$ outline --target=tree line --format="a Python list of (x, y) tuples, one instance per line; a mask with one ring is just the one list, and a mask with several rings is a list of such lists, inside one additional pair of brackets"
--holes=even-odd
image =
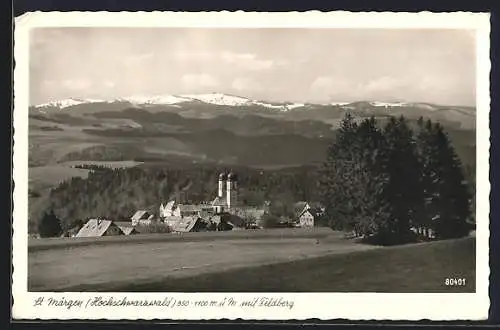
[[(266, 170), (240, 166), (228, 168), (205, 165), (175, 167), (156, 164), (126, 168), (118, 168), (114, 169), (99, 165), (85, 166), (90, 171), (87, 178), (74, 177), (63, 182), (49, 192), (43, 202), (32, 206), (37, 208), (30, 211), (31, 223), (40, 224), (45, 215), (50, 220), (53, 215), (60, 220), (63, 232), (91, 218), (102, 217), (119, 221), (128, 220), (138, 209), (145, 209), (157, 213), (160, 204), (175, 199), (180, 203), (195, 204), (212, 201), (217, 193), (217, 182), (219, 174), (223, 171), (233, 170), (239, 175), (239, 182), (238, 200), (244, 205), (262, 207), (268, 200), (273, 204), (272, 213), (278, 216), (290, 216), (289, 207), (298, 201), (317, 200), (318, 185), (317, 170), (311, 166)], [(32, 231), (39, 231), (38, 226), (33, 226)]]
[(472, 221), (473, 185), (465, 180), (464, 169), (442, 125), (420, 118), (415, 129), (411, 128), (405, 117), (392, 118), (384, 125), (380, 125), (374, 117), (358, 121), (350, 114), (346, 114), (340, 125), (339, 134), (328, 150), (327, 159), (321, 168), (320, 183), (320, 198), (325, 207), (325, 214), (330, 227), (340, 230), (351, 231), (356, 235), (380, 244), (395, 244), (407, 242), (420, 238), (453, 238), (467, 235)]

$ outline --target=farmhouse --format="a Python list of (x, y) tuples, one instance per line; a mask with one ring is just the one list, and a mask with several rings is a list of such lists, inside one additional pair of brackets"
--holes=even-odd
[(201, 205), (185, 204), (179, 204), (175, 201), (170, 201), (164, 205), (162, 204), (160, 205), (159, 214), (160, 218), (163, 219), (171, 217), (187, 217), (200, 216), (202, 213), (211, 212), (214, 210), (210, 205), (206, 205), (200, 204)]
[(169, 226), (171, 227), (174, 232), (192, 232), (207, 231), (209, 224), (204, 220), (200, 218), (195, 216), (196, 217), (186, 217), (178, 218), (177, 221), (173, 221), (169, 222)]
[(93, 237), (112, 236), (116, 236), (124, 234), (120, 228), (110, 220), (90, 219), (79, 231), (76, 235), (76, 237)]
[(145, 225), (150, 225), (154, 218), (154, 214), (153, 214), (146, 210), (139, 210), (135, 212), (135, 214), (131, 217), (132, 225), (134, 226), (140, 224)]
[(298, 224), (300, 227), (304, 227), (306, 228), (310, 227), (314, 227), (316, 223), (319, 218), (323, 214), (323, 210), (319, 207), (311, 207), (309, 203), (305, 202), (302, 211), (299, 212), (298, 217)]

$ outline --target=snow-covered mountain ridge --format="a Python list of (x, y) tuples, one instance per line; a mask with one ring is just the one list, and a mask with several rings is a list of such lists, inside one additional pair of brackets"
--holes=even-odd
[(208, 94), (193, 94), (171, 95), (136, 95), (109, 100), (84, 99), (74, 98), (59, 100), (37, 105), (34, 107), (39, 109), (42, 108), (54, 107), (62, 109), (86, 103), (103, 103), (126, 102), (136, 105), (175, 105), (188, 102), (198, 102), (215, 105), (226, 106), (247, 106), (256, 105), (278, 110), (283, 111), (305, 106), (301, 103), (271, 103), (254, 100), (248, 98), (220, 93), (210, 93)]
[[(209, 93), (205, 94), (155, 95), (136, 95), (108, 100), (94, 99), (72, 98), (54, 101), (33, 106), (42, 113), (48, 110), (55, 110), (57, 111), (66, 109), (70, 110), (76, 106), (82, 106), (96, 104), (96, 106), (107, 104), (111, 106), (123, 104), (138, 107), (159, 106), (163, 105), (184, 108), (184, 105), (188, 106), (193, 103), (237, 108), (254, 106), (267, 109), (278, 112), (288, 112), (292, 110), (306, 111), (310, 109), (315, 109), (332, 106), (347, 110), (379, 109), (383, 111), (403, 111), (403, 108), (410, 108), (433, 112), (439, 110), (446, 109), (450, 109), (458, 111), (466, 111), (471, 115), (475, 115), (475, 109), (468, 107), (449, 107), (426, 103), (392, 102), (375, 101), (341, 102), (331, 102), (324, 104), (304, 103), (282, 102), (270, 102), (258, 100), (254, 100), (244, 97), (220, 93)], [(464, 108), (470, 108), (470, 110), (464, 110)]]

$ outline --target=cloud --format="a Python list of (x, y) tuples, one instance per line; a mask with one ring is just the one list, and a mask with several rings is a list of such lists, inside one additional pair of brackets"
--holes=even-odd
[(236, 90), (239, 91), (256, 91), (261, 90), (261, 86), (255, 81), (253, 79), (247, 78), (243, 78), (239, 77), (241, 78), (236, 78), (232, 83), (231, 87)]
[(107, 88), (112, 88), (116, 86), (116, 83), (112, 81), (104, 81), (103, 84), (104, 87)]
[(348, 90), (354, 87), (345, 80), (341, 80), (337, 78), (330, 76), (319, 76), (312, 82), (310, 87), (311, 91), (315, 91), (319, 93), (322, 93), (326, 91), (330, 91), (334, 92), (338, 90)]
[(69, 90), (80, 91), (78, 90), (83, 90), (87, 89), (92, 86), (92, 82), (88, 80), (84, 79), (68, 79), (61, 82), (61, 86)]
[[(402, 90), (408, 89), (411, 86), (408, 79), (403, 79), (387, 76), (383, 76), (362, 81), (343, 79), (339, 79), (334, 76), (319, 76), (311, 83), (310, 88), (311, 94), (318, 98), (329, 99), (336, 101), (342, 100), (342, 101), (358, 99), (376, 99), (380, 98), (382, 100), (400, 95)], [(417, 84), (416, 80), (414, 83)]]
[(333, 78), (324, 76), (320, 76), (315, 79), (311, 85), (310, 89), (326, 89), (330, 88), (333, 84)]
[(212, 60), (216, 58), (216, 54), (209, 52), (204, 51), (196, 52), (180, 51), (178, 51), (174, 53), (173, 54), (174, 59), (181, 61), (201, 61)]
[(233, 63), (235, 62), (242, 61), (252, 61), (256, 59), (256, 55), (255, 54), (243, 53), (236, 53), (225, 51), (223, 51), (221, 56), (225, 61)]
[(223, 60), (228, 63), (236, 65), (244, 69), (256, 71), (264, 70), (272, 68), (274, 64), (273, 60), (258, 59), (255, 54), (245, 53), (235, 53), (226, 51), (221, 54)]
[(360, 89), (366, 92), (381, 92), (390, 91), (402, 87), (406, 83), (400, 79), (397, 79), (393, 77), (384, 76), (370, 80), (366, 83), (360, 86)]
[(139, 62), (145, 61), (153, 57), (155, 55), (152, 53), (144, 53), (140, 54), (134, 54), (127, 56), (124, 58), (124, 62), (128, 64), (133, 64)]
[(189, 88), (211, 87), (215, 87), (219, 85), (217, 79), (210, 75), (206, 74), (185, 74), (181, 79), (182, 84)]
[(216, 52), (210, 52), (204, 51), (196, 52), (178, 51), (173, 54), (173, 58), (179, 61), (190, 61), (207, 62), (211, 61), (214, 62), (219, 61), (226, 64), (230, 64), (246, 70), (255, 71), (266, 70), (271, 68), (275, 65), (282, 65), (287, 62), (282, 60), (278, 63), (273, 60), (263, 59), (259, 59), (255, 54), (247, 53), (240, 53), (228, 51)]

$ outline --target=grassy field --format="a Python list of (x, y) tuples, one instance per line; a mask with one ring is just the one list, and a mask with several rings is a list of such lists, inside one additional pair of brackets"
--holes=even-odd
[(35, 190), (40, 191), (46, 188), (52, 187), (57, 185), (63, 181), (67, 180), (73, 177), (87, 178), (89, 171), (85, 169), (73, 168), (69, 166), (61, 165), (46, 165), (48, 166), (33, 167), (29, 168), (28, 176), (29, 176), (29, 187)]
[[(209, 235), (215, 233), (192, 233), (179, 236), (171, 235), (138, 235), (134, 237), (109, 238), (86, 240), (72, 240), (73, 244), (66, 240), (39, 240), (30, 244), (29, 253), (29, 291), (127, 291), (228, 292), (269, 292), (276, 291), (309, 292), (473, 292), (475, 281), (475, 240), (471, 238), (453, 241), (447, 241), (383, 248), (364, 245), (343, 239), (341, 233), (332, 232), (328, 235), (321, 231), (300, 232), (296, 230), (263, 231), (222, 233), (220, 237)], [(445, 277), (466, 278), (466, 286), (451, 288), (443, 286)]]
[[(210, 274), (206, 274), (185, 278), (173, 278), (147, 283), (133, 283), (123, 286), (116, 286), (112, 290), (132, 292), (276, 292), (398, 292), (402, 293), (437, 292), (475, 292), (475, 241), (470, 238), (453, 241), (445, 241), (379, 249), (327, 256), (321, 257)], [(446, 277), (466, 280), (465, 286), (445, 286)]]
[(218, 232), (195, 232), (164, 234), (145, 234), (126, 236), (91, 237), (73, 238), (61, 238), (29, 239), (28, 246), (29, 251), (32, 252), (43, 250), (64, 249), (87, 246), (107, 246), (116, 244), (124, 246), (128, 243), (145, 244), (159, 242), (168, 243), (179, 242), (211, 242), (227, 240), (243, 240), (250, 241), (264, 239), (272, 239), (280, 241), (287, 239), (317, 239), (323, 242), (335, 241), (339, 242), (343, 241), (344, 234), (341, 232), (337, 232), (325, 227), (317, 227), (315, 228), (293, 228), (271, 229), (247, 230), (222, 231)]

